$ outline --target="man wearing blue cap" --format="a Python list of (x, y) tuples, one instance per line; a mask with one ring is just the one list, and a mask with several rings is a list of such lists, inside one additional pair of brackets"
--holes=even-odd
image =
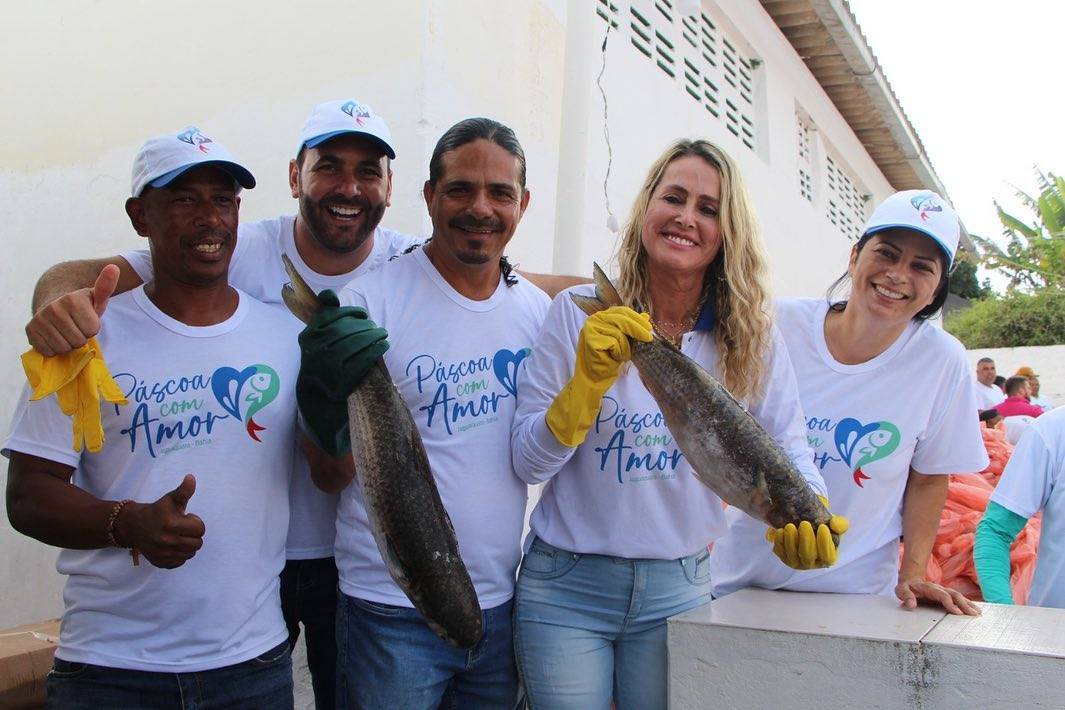
[[(325, 102), (314, 107), (304, 125), (288, 173), (291, 194), (299, 203), (298, 213), (241, 225), (230, 269), (230, 282), (266, 303), (280, 303), (281, 288), (289, 280), (280, 257), (286, 254), (314, 290), (340, 289), (356, 277), (371, 271), (420, 240), (379, 226), (391, 196), (391, 162), (396, 156), (388, 126), (370, 107), (351, 98)], [(337, 496), (324, 494), (312, 484), (305, 456), (297, 452), (289, 490), (291, 510), (286, 550), (287, 562), (281, 577), (281, 597), (291, 645), (296, 645), (302, 623), (306, 632), (307, 656), (317, 707), (321, 710), (334, 707), (336, 646), (334, 618), (338, 575), (333, 557)], [(39, 312), (27, 330), (32, 344), (45, 355), (65, 350), (94, 333), (96, 310), (102, 311), (116, 275), (119, 292), (152, 278), (153, 255), (146, 251), (131, 251), (114, 258), (61, 264), (42, 277), (34, 300), (51, 305)], [(95, 279), (94, 288), (73, 290)], [(107, 264), (115, 264), (122, 272), (115, 275)]]
[[(289, 161), (288, 176), (292, 196), (300, 202), (297, 214), (241, 225), (230, 269), (230, 282), (266, 303), (280, 302), (281, 286), (289, 281), (280, 256), (286, 254), (313, 290), (339, 290), (355, 278), (377, 269), (394, 256), (422, 240), (379, 226), (391, 198), (392, 181), (391, 162), (396, 156), (389, 127), (369, 106), (351, 98), (321, 103), (313, 108), (303, 127), (294, 159)], [(308, 662), (318, 710), (334, 707), (336, 649), (334, 615), (338, 577), (333, 555), (337, 496), (325, 494), (311, 484), (306, 459), (297, 452), (290, 493), (291, 513), (287, 550), (288, 562), (282, 577), (282, 603), (294, 646), (302, 623), (306, 632)], [(33, 306), (36, 314), (26, 329), (30, 344), (44, 356), (63, 353), (81, 345), (99, 329), (99, 318), (112, 291), (124, 292), (151, 277), (152, 264), (149, 252), (135, 251), (105, 259), (68, 262), (52, 267), (37, 284)], [(575, 283), (576, 279), (529, 274), (530, 281), (552, 293)]]
[[(34, 391), (23, 398), (2, 451), (10, 460), (7, 496), (9, 519), (15, 530), (62, 549), (56, 568), (68, 576), (60, 640), (47, 685), (49, 706), (69, 708), (148, 708), (173, 706), (291, 708), (293, 703), (288, 637), (279, 602), (278, 576), (284, 566), (285, 526), (263, 523), (288, 520), (288, 487), (292, 466), (298, 353), (291, 343), (298, 328), (284, 311), (257, 301), (228, 284), (227, 269), (236, 241), (240, 189), (254, 187), (255, 179), (224, 147), (192, 127), (147, 141), (136, 157), (127, 213), (136, 232), (148, 239), (155, 270), (149, 283), (112, 298), (85, 358), (46, 358), (31, 350), (23, 360)], [(75, 440), (72, 448), (66, 413), (75, 416)], [(88, 450), (80, 451), (79, 431), (85, 435)], [(111, 403), (100, 408), (98, 388)], [(72, 377), (78, 384), (75, 394), (66, 389)]]

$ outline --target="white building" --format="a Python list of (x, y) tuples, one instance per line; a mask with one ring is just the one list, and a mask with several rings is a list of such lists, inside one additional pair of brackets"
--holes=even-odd
[[(845, 268), (848, 248), (873, 205), (898, 188), (943, 188), (843, 0), (704, 0), (694, 15), (681, 14), (699, 0), (428, 0), (219, 3), (197, 0), (167, 4), (142, 0), (66, 1), (9, 6), (0, 54), (7, 68), (0, 93), (0, 199), (8, 257), (0, 267), (5, 285), (0, 320), (9, 337), (0, 344), (0, 397), (10, 405), (0, 414), (0, 430), (6, 432), (23, 380), (17, 357), (26, 347), (22, 333), (36, 276), (58, 260), (116, 253), (140, 245), (124, 214), (132, 157), (143, 138), (194, 123), (230, 147), (256, 174), (260, 186), (243, 197), (243, 219), (252, 220), (294, 211), (285, 176), (305, 114), (315, 102), (352, 95), (370, 104), (389, 121), (398, 147), (393, 199), (385, 224), (407, 232), (426, 233), (430, 225), (419, 194), (435, 140), (455, 121), (471, 115), (489, 115), (513, 127), (526, 150), (532, 202), (510, 252), (526, 270), (588, 274), (592, 260), (608, 261), (614, 243), (606, 203), (621, 222), (649, 164), (673, 138), (709, 137), (737, 158), (754, 199), (771, 253), (772, 281), (778, 295), (819, 295)], [(61, 608), (53, 551), (13, 532), (4, 518), (0, 530), (0, 628), (55, 615)]]

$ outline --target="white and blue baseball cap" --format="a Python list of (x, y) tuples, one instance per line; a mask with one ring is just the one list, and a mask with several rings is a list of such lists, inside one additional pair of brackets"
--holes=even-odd
[(938, 194), (929, 190), (909, 190), (898, 192), (889, 197), (877, 206), (865, 227), (862, 235), (870, 236), (878, 232), (890, 229), (908, 229), (922, 233), (934, 240), (947, 256), (948, 268), (952, 265), (959, 242), (961, 231), (960, 222), (952, 206)]
[(241, 188), (254, 188), (256, 181), (250, 171), (235, 160), (227, 149), (207, 136), (197, 127), (189, 126), (178, 132), (150, 138), (143, 145), (134, 160), (132, 174), (132, 196), (139, 197), (147, 187), (164, 187), (189, 169), (206, 164), (216, 164), (230, 174)]
[(389, 128), (382, 118), (373, 112), (372, 108), (353, 99), (344, 99), (321, 103), (313, 108), (302, 129), (296, 155), (306, 147), (313, 148), (334, 137), (344, 134), (361, 134), (376, 140), (391, 160), (396, 157)]

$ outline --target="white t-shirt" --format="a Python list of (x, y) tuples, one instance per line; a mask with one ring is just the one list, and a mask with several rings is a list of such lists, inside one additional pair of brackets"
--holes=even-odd
[[(340, 290), (353, 279), (377, 268), (386, 261), (422, 239), (379, 227), (374, 233), (374, 248), (366, 260), (353, 271), (338, 275), (321, 275), (311, 269), (302, 259), (296, 249), (294, 231), (295, 216), (290, 215), (252, 223), (241, 223), (238, 228), (238, 239), (230, 265), (229, 282), (265, 303), (281, 303), (281, 287), (289, 281), (281, 259), (282, 253), (290, 258), (297, 270), (315, 292), (325, 289)], [(291, 516), (286, 555), (288, 559), (318, 559), (332, 556), (335, 527), (337, 496), (327, 494), (315, 487), (310, 477), (309, 466), (301, 449), (297, 450), (290, 491)], [(135, 251), (121, 254), (145, 282), (151, 278), (150, 254), (146, 251)]]
[(1041, 408), (1045, 412), (1051, 411), (1054, 407), (1048, 398), (1031, 396), (1029, 399), (1030, 403)]
[(1065, 408), (1058, 408), (1032, 421), (1012, 453), (991, 500), (1027, 519), (1043, 509), (1043, 517), (1037, 563), (1028, 601), (1029, 605), (1065, 608), (1065, 559), (1063, 555), (1065, 536), (1065, 436)]
[[(442, 501), (454, 526), (461, 553), (483, 609), (497, 606), (511, 599), (518, 562), (527, 496), (526, 487), (514, 474), (511, 458), (510, 434), (518, 385), (524, 387), (524, 363), (548, 306), (547, 295), (519, 275), (517, 285), (507, 286), (502, 279), (494, 294), (483, 302), (466, 299), (446, 282), (421, 249), (386, 263), (381, 269), (351, 283), (341, 300), (366, 307), (371, 319), (388, 330), (390, 347), (383, 358), (417, 425)], [(341, 494), (337, 520), (336, 559), (343, 594), (389, 605), (412, 607), (411, 602), (391, 578), (372, 535), (360, 488), (356, 481)]]
[(795, 591), (892, 594), (898, 578), (899, 540), (902, 529), (902, 499), (911, 466), (922, 474), (970, 473), (982, 470), (989, 464), (979, 429), (972, 379), (961, 344), (950, 335), (926, 322), (911, 322), (897, 340), (876, 358), (858, 365), (842, 365), (831, 356), (823, 334), (828, 305), (824, 299), (781, 300), (777, 305), (777, 321), (790, 353), (806, 418), (807, 438), (826, 483), (832, 512), (849, 518), (850, 528), (841, 540), (838, 561), (832, 568), (797, 572), (780, 563), (764, 539), (764, 527), (736, 510), (728, 510), (729, 534), (717, 543), (711, 554), (711, 578), (716, 597), (751, 586)]
[(1006, 397), (1002, 390), (998, 387), (994, 385), (985, 385), (974, 379), (973, 384), (979, 410), (981, 411), (993, 408), (1004, 401)]
[(196, 489), (186, 509), (202, 518), (206, 528), (202, 548), (180, 568), (158, 569), (144, 559), (135, 568), (125, 549), (61, 550), (56, 569), (67, 576), (58, 657), (67, 661), (155, 672), (193, 672), (240, 663), (263, 653), (288, 638), (280, 607), (278, 577), (283, 567), (288, 514), (287, 494), (295, 442), (295, 381), (299, 363), (295, 323), (279, 306), (260, 303), (242, 293), (237, 311), (225, 322), (205, 327), (188, 327), (159, 311), (140, 288), (110, 299), (98, 338), (116, 382), (129, 401), (127, 405), (102, 405), (105, 446), (97, 453), (71, 451), (71, 420), (61, 412), (54, 396), (31, 403), (25, 390), (3, 452), (18, 451), (74, 467), (73, 483), (101, 499), (153, 502), (179, 485), (188, 472), (196, 476)]
[[(551, 545), (570, 551), (630, 558), (675, 559), (694, 553), (725, 533), (725, 521), (721, 499), (696, 479), (666, 426), (659, 407), (642, 382), (636, 367), (627, 366), (605, 395), (597, 419), (583, 444), (574, 449), (560, 444), (545, 424), (546, 410), (574, 373), (578, 335), (587, 317), (571, 300), (570, 292), (591, 295), (595, 288), (583, 284), (559, 294), (552, 304), (529, 363), (513, 431), (514, 460), (517, 474), (528, 483), (547, 482), (530, 522), (533, 533)], [(774, 331), (765, 398), (748, 410), (784, 449), (815, 490), (823, 495), (823, 481), (812, 463), (806, 441), (794, 376), (782, 338)], [(717, 376), (718, 350), (709, 331), (695, 331), (683, 337), (682, 351), (712, 374)], [(764, 532), (766, 523), (757, 523)]]

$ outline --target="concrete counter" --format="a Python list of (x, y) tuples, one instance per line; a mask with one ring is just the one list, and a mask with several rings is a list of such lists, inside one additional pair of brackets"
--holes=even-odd
[(954, 617), (932, 609), (903, 610), (895, 600), (877, 596), (794, 593), (747, 589), (669, 620), (670, 700), (672, 708), (862, 708), (1065, 708), (1065, 610), (984, 604), (981, 618)]

